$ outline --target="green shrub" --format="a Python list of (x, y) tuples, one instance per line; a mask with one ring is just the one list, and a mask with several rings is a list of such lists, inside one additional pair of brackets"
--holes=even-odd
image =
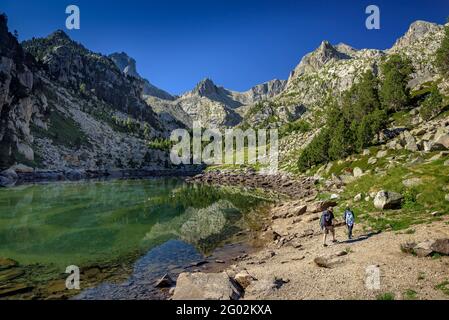
[(379, 295), (375, 298), (378, 300), (395, 300), (395, 295), (392, 293), (384, 293)]
[(449, 295), (449, 281), (445, 281), (441, 283), (436, 286), (435, 289), (440, 290), (446, 295)]
[(420, 111), (420, 113), (421, 117), (425, 120), (429, 120), (435, 117), (440, 113), (442, 112), (443, 108), (443, 98), (439, 91), (439, 90), (436, 84), (434, 84), (431, 89), (430, 93), (426, 98), (422, 104)]
[(446, 76), (449, 75), (449, 27), (445, 27), (445, 35), (440, 47), (437, 51), (436, 54), (435, 64), (442, 74)]

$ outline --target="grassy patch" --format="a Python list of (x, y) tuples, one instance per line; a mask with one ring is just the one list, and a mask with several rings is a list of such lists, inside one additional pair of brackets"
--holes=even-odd
[(404, 299), (409, 300), (416, 300), (417, 298), (417, 292), (411, 289), (407, 289), (404, 293)]
[[(413, 225), (435, 221), (439, 217), (432, 217), (429, 213), (437, 211), (447, 214), (449, 211), (449, 202), (445, 200), (445, 194), (444, 187), (449, 185), (449, 167), (442, 165), (446, 159), (442, 159), (428, 163), (409, 165), (404, 158), (396, 166), (389, 169), (384, 168), (385, 174), (380, 174), (372, 172), (347, 185), (346, 189), (341, 195), (340, 209), (343, 210), (343, 206), (347, 203), (351, 204), (356, 213), (363, 222), (367, 222), (372, 228), (379, 230), (384, 230), (390, 228), (396, 231), (408, 229)], [(398, 210), (386, 210), (382, 211), (375, 208), (372, 199), (368, 202), (362, 201), (355, 203), (352, 200), (357, 193), (368, 194), (377, 192), (381, 190), (386, 190), (401, 193), (404, 197), (402, 208)], [(407, 188), (403, 185), (402, 181), (411, 177), (421, 178), (422, 184), (411, 188)], [(350, 164), (346, 163), (347, 168), (360, 165), (360, 162), (356, 161)], [(332, 171), (341, 169), (343, 165), (341, 165), (337, 168), (332, 168)], [(426, 158), (433, 157), (433, 153), (426, 156)]]
[(51, 110), (49, 118), (49, 124), (48, 131), (34, 125), (32, 127), (32, 134), (38, 137), (51, 139), (55, 144), (65, 146), (71, 148), (79, 148), (83, 145), (90, 145), (86, 136), (77, 123), (73, 120), (64, 116), (62, 113), (56, 110)]
[(434, 288), (437, 290), (441, 290), (444, 294), (449, 296), (449, 281), (445, 281), (439, 284)]
[(378, 300), (395, 300), (395, 295), (392, 293), (384, 293), (379, 295), (375, 298)]

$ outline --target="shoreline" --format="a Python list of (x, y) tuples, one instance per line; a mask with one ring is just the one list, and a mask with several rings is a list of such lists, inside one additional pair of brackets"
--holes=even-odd
[(7, 188), (9, 188), (16, 186), (37, 183), (46, 183), (68, 181), (87, 181), (99, 179), (142, 179), (149, 178), (172, 177), (188, 177), (196, 175), (200, 173), (202, 169), (201, 168), (189, 170), (181, 169), (128, 169), (106, 170), (63, 169), (57, 170), (43, 170), (39, 169), (35, 170), (24, 166), (19, 166), (15, 171), (13, 167), (9, 169), (5, 170), (0, 173), (1, 176), (9, 179), (7, 184), (1, 186)]

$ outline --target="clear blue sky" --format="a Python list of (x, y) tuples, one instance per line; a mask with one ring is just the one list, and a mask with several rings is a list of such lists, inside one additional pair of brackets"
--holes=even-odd
[[(172, 93), (178, 94), (191, 89), (201, 78), (210, 77), (217, 83), (230, 89), (244, 91), (257, 84), (276, 78), (285, 79), (304, 54), (313, 50), (325, 39), (332, 43), (345, 42), (357, 48), (375, 48), (384, 49), (391, 46), (398, 37), (403, 35), (413, 21), (420, 19), (439, 23), (443, 23), (449, 15), (449, 0), (374, 0), (370, 1), (358, 0), (333, 1), (317, 0), (302, 1), (298, 0), (140, 0), (115, 1), (99, 0), (0, 0), (0, 10), (7, 13), (11, 30), (17, 29), (21, 40), (47, 35), (57, 29), (64, 29), (66, 16), (65, 9), (68, 4), (77, 4), (81, 11), (81, 30), (67, 33), (93, 51), (108, 54), (118, 51), (124, 51), (137, 60), (138, 71), (156, 85)], [(365, 7), (370, 4), (379, 5), (381, 12), (381, 30), (369, 31), (365, 28)]]

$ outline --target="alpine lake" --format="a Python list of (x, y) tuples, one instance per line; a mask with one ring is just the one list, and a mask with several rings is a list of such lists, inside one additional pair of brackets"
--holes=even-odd
[[(194, 184), (189, 184), (177, 177), (139, 180), (104, 180), (20, 185), (12, 188), (0, 189), (0, 299), (167, 299), (168, 289), (155, 288), (156, 281), (166, 273), (174, 280), (180, 272), (218, 270), (237, 256), (258, 248), (261, 244), (257, 236), (264, 226), (271, 197), (258, 190)], [(65, 271), (70, 266), (76, 266), (80, 272), (80, 289), (67, 290), (66, 279), (71, 275)]]

